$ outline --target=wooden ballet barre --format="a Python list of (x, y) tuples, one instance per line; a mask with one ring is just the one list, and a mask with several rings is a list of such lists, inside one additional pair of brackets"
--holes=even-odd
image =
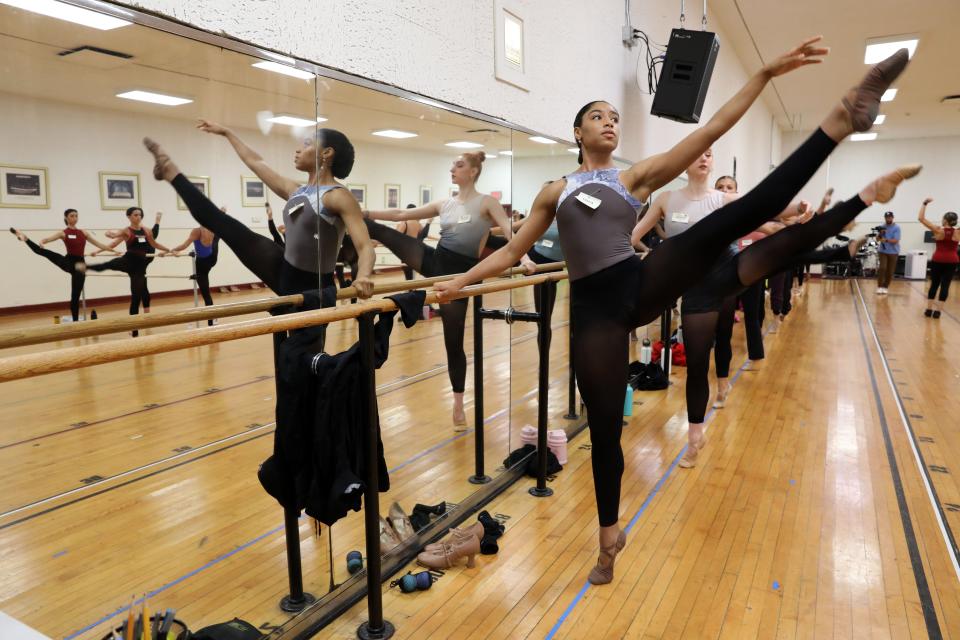
[[(16, 380), (189, 348), (320, 325), (353, 318), (372, 311), (381, 312), (391, 311), (397, 308), (394, 302), (388, 299), (376, 299), (345, 306), (300, 312), (206, 328), (202, 330), (187, 330), (104, 344), (93, 344), (9, 357), (0, 359), (0, 382)], [(568, 273), (560, 271), (514, 279), (482, 283), (464, 288), (454, 299), (483, 295), (566, 279)], [(439, 303), (437, 294), (428, 291), (424, 304)]]
[[(300, 306), (303, 301), (302, 295), (289, 295), (254, 300), (140, 315), (117, 319), (102, 319), (88, 322), (9, 330), (0, 333), (0, 348), (18, 347), (129, 331), (230, 317), (266, 311), (285, 305)], [(374, 286), (374, 295), (403, 292), (428, 287), (436, 283), (455, 278), (459, 273), (417, 280), (384, 283)], [(566, 263), (558, 262), (539, 265), (536, 272), (549, 272), (563, 269)], [(357, 297), (355, 287), (348, 287), (338, 291), (337, 300)], [(500, 275), (507, 276), (525, 273), (524, 267), (514, 267)]]

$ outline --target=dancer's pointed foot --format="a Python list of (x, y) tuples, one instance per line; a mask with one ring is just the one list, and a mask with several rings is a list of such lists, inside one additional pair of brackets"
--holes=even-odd
[(862, 132), (870, 129), (879, 113), (881, 97), (906, 67), (909, 61), (909, 52), (904, 47), (877, 64), (867, 73), (859, 85), (851, 90), (842, 100), (843, 105), (850, 115), (851, 123), (854, 131)]
[(179, 168), (173, 163), (169, 156), (156, 141), (148, 137), (144, 137), (143, 143), (146, 148), (155, 157), (155, 165), (153, 169), (153, 174), (156, 179), (171, 182), (180, 172)]
[(869, 205), (875, 202), (882, 203), (889, 202), (894, 196), (899, 185), (905, 180), (915, 177), (922, 170), (922, 165), (916, 164), (903, 166), (878, 178), (865, 187), (859, 194), (864, 203)]
[(9, 231), (16, 236), (19, 241), (23, 242), (27, 242), (27, 237), (23, 233), (12, 227), (10, 227)]
[(866, 243), (870, 236), (863, 236), (848, 243), (848, 249), (851, 260), (855, 258), (861, 249)]

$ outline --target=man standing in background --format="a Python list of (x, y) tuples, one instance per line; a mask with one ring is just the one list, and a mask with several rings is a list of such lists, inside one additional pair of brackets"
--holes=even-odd
[(899, 253), (899, 246), (901, 238), (901, 229), (894, 221), (894, 214), (891, 210), (884, 214), (885, 225), (878, 228), (880, 245), (878, 250), (879, 260), (877, 294), (887, 294), (889, 285), (893, 278)]

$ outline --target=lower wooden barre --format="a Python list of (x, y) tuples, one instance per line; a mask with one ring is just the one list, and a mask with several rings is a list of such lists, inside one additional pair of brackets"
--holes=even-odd
[[(396, 305), (389, 299), (367, 300), (353, 305), (297, 313), (218, 326), (143, 337), (107, 344), (86, 345), (0, 359), (0, 382), (10, 381), (81, 368), (155, 354), (324, 324), (357, 317), (368, 312), (384, 312), (396, 309)], [(563, 271), (517, 279), (479, 284), (464, 288), (454, 300), (566, 279), (567, 273)], [(439, 303), (436, 293), (431, 292), (426, 295), (425, 304)]]

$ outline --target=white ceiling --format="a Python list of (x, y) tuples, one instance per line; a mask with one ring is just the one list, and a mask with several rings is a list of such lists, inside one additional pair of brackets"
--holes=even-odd
[(960, 0), (747, 0), (711, 0), (708, 11), (710, 21), (719, 21), (731, 42), (721, 42), (721, 46), (733, 47), (742, 61), (753, 69), (759, 68), (761, 58), (767, 62), (808, 36), (821, 35), (832, 50), (823, 65), (800, 70), (774, 80), (775, 91), (768, 89), (764, 97), (783, 129), (806, 130), (815, 128), (827, 111), (844, 92), (856, 83), (868, 68), (863, 62), (866, 41), (870, 38), (908, 34), (920, 35), (919, 46), (909, 68), (895, 85), (900, 90), (895, 101), (883, 104), (881, 112), (888, 115), (885, 123), (875, 128), (881, 138), (937, 137), (960, 134), (960, 100), (946, 105), (939, 101), (946, 95), (960, 93)]

